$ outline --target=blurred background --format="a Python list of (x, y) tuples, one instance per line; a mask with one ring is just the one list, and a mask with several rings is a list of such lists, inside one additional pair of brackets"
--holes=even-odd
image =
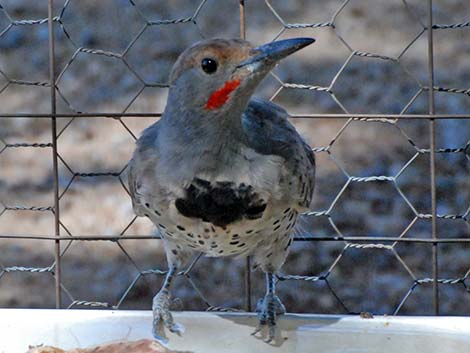
[[(348, 113), (399, 114), (428, 114), (427, 69), (427, 1), (417, 0), (271, 0), (245, 0), (246, 36), (257, 45), (279, 38), (306, 36), (317, 38), (316, 43), (283, 61), (259, 88), (256, 94), (283, 106), (293, 115)], [(164, 109), (169, 71), (180, 52), (199, 39), (215, 37), (236, 37), (240, 36), (239, 1), (56, 0), (54, 4), (58, 112), (159, 113)], [(160, 240), (73, 241), (73, 235), (151, 235), (156, 231), (148, 219), (135, 219), (125, 186), (127, 165), (137, 136), (157, 118), (127, 117), (118, 118), (58, 118), (58, 137), (61, 233), (71, 237), (71, 242), (61, 242), (63, 306), (81, 307), (79, 301), (104, 303), (126, 309), (150, 309), (153, 295), (158, 291), (162, 277), (144, 272), (151, 269), (167, 269)], [(429, 120), (358, 120), (295, 118), (291, 120), (317, 153), (317, 183), (311, 215), (303, 219), (300, 237), (369, 236), (416, 238), (431, 238), (431, 210), (429, 157)], [(401, 242), (387, 247), (348, 247), (344, 241), (296, 241), (282, 271), (287, 274), (321, 277), (318, 281), (281, 281), (278, 291), (289, 312), (339, 313), (368, 311), (379, 314), (392, 314), (398, 307), (400, 314), (432, 315), (432, 283), (419, 285), (406, 297), (416, 281), (432, 277), (431, 245)], [(17, 144), (51, 143), (51, 119), (2, 117), (0, 123), (0, 235), (54, 235), (52, 151), (50, 147), (22, 147)], [(21, 0), (0, 0), (0, 114), (50, 113), (47, 1)], [(436, 114), (470, 114), (470, 3), (466, 0), (434, 0), (434, 23), (442, 25), (434, 31), (435, 86)], [(440, 238), (468, 238), (470, 234), (470, 120), (449, 119), (437, 121), (437, 160), (438, 233)], [(54, 243), (49, 241), (0, 238), (0, 307), (54, 308)], [(179, 309), (205, 310), (208, 305), (244, 309), (244, 259), (199, 259), (187, 278), (178, 278), (174, 293), (180, 299)], [(470, 315), (469, 245), (463, 244), (439, 244), (439, 271), (441, 279), (455, 279), (453, 283), (440, 285), (441, 314)], [(253, 272), (253, 302), (263, 295), (264, 283), (262, 273)], [(397, 177), (391, 181), (367, 180), (373, 176)]]

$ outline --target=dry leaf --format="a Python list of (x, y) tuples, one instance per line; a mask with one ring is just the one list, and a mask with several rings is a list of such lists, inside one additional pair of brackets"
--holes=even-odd
[(65, 351), (59, 348), (47, 346), (38, 346), (30, 348), (27, 353), (191, 353), (189, 352), (173, 351), (169, 350), (161, 345), (156, 341), (144, 339), (145, 340), (141, 340), (130, 342), (120, 342), (97, 346), (92, 348), (78, 348)]

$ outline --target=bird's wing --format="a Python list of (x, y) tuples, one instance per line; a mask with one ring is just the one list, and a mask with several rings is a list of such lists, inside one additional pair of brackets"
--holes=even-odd
[(246, 134), (249, 146), (261, 154), (281, 156), (285, 161), (284, 167), (286, 171), (285, 176), (286, 180), (282, 181), (285, 185), (286, 190), (297, 203), (300, 212), (307, 210), (311, 202), (314, 188), (315, 166), (315, 159), (313, 151), (297, 132), (293, 125), (287, 120), (289, 116), (287, 112), (282, 108), (269, 101), (253, 98), (250, 102), (243, 115), (242, 121), (244, 130)]
[(158, 122), (145, 129), (144, 131), (139, 139), (133, 156), (128, 165), (128, 184), (134, 210), (138, 216), (145, 216), (146, 210), (149, 208), (145, 204), (151, 200), (149, 193), (152, 193), (151, 185), (155, 182), (154, 177), (157, 169), (159, 157), (157, 141), (158, 135)]

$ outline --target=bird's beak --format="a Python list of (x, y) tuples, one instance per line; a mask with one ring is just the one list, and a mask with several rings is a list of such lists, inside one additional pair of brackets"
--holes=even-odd
[(273, 64), (293, 53), (315, 42), (315, 39), (311, 38), (293, 38), (291, 39), (281, 40), (273, 42), (254, 48), (250, 52), (251, 56), (247, 59), (241, 62), (236, 69), (245, 68), (253, 72), (258, 70), (266, 66), (271, 68)]

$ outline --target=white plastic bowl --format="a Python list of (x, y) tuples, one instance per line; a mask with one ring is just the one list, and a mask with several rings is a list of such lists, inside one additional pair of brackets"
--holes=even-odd
[[(400, 317), (378, 316), (369, 319), (353, 316), (288, 314), (279, 319), (280, 335), (274, 344), (269, 345), (251, 335), (257, 323), (256, 314), (232, 313), (178, 312), (174, 314), (176, 321), (181, 323), (187, 328), (182, 338), (171, 334), (169, 348), (200, 353), (267, 353), (271, 352), (306, 353), (372, 352), (383, 353), (433, 352), (440, 353), (463, 353), (470, 352), (470, 318), (460, 317)], [(124, 340), (135, 340), (150, 337), (151, 311), (66, 310), (12, 309), (0, 309), (0, 353), (25, 353), (30, 345), (50, 345), (65, 349), (90, 347), (101, 344)]]

